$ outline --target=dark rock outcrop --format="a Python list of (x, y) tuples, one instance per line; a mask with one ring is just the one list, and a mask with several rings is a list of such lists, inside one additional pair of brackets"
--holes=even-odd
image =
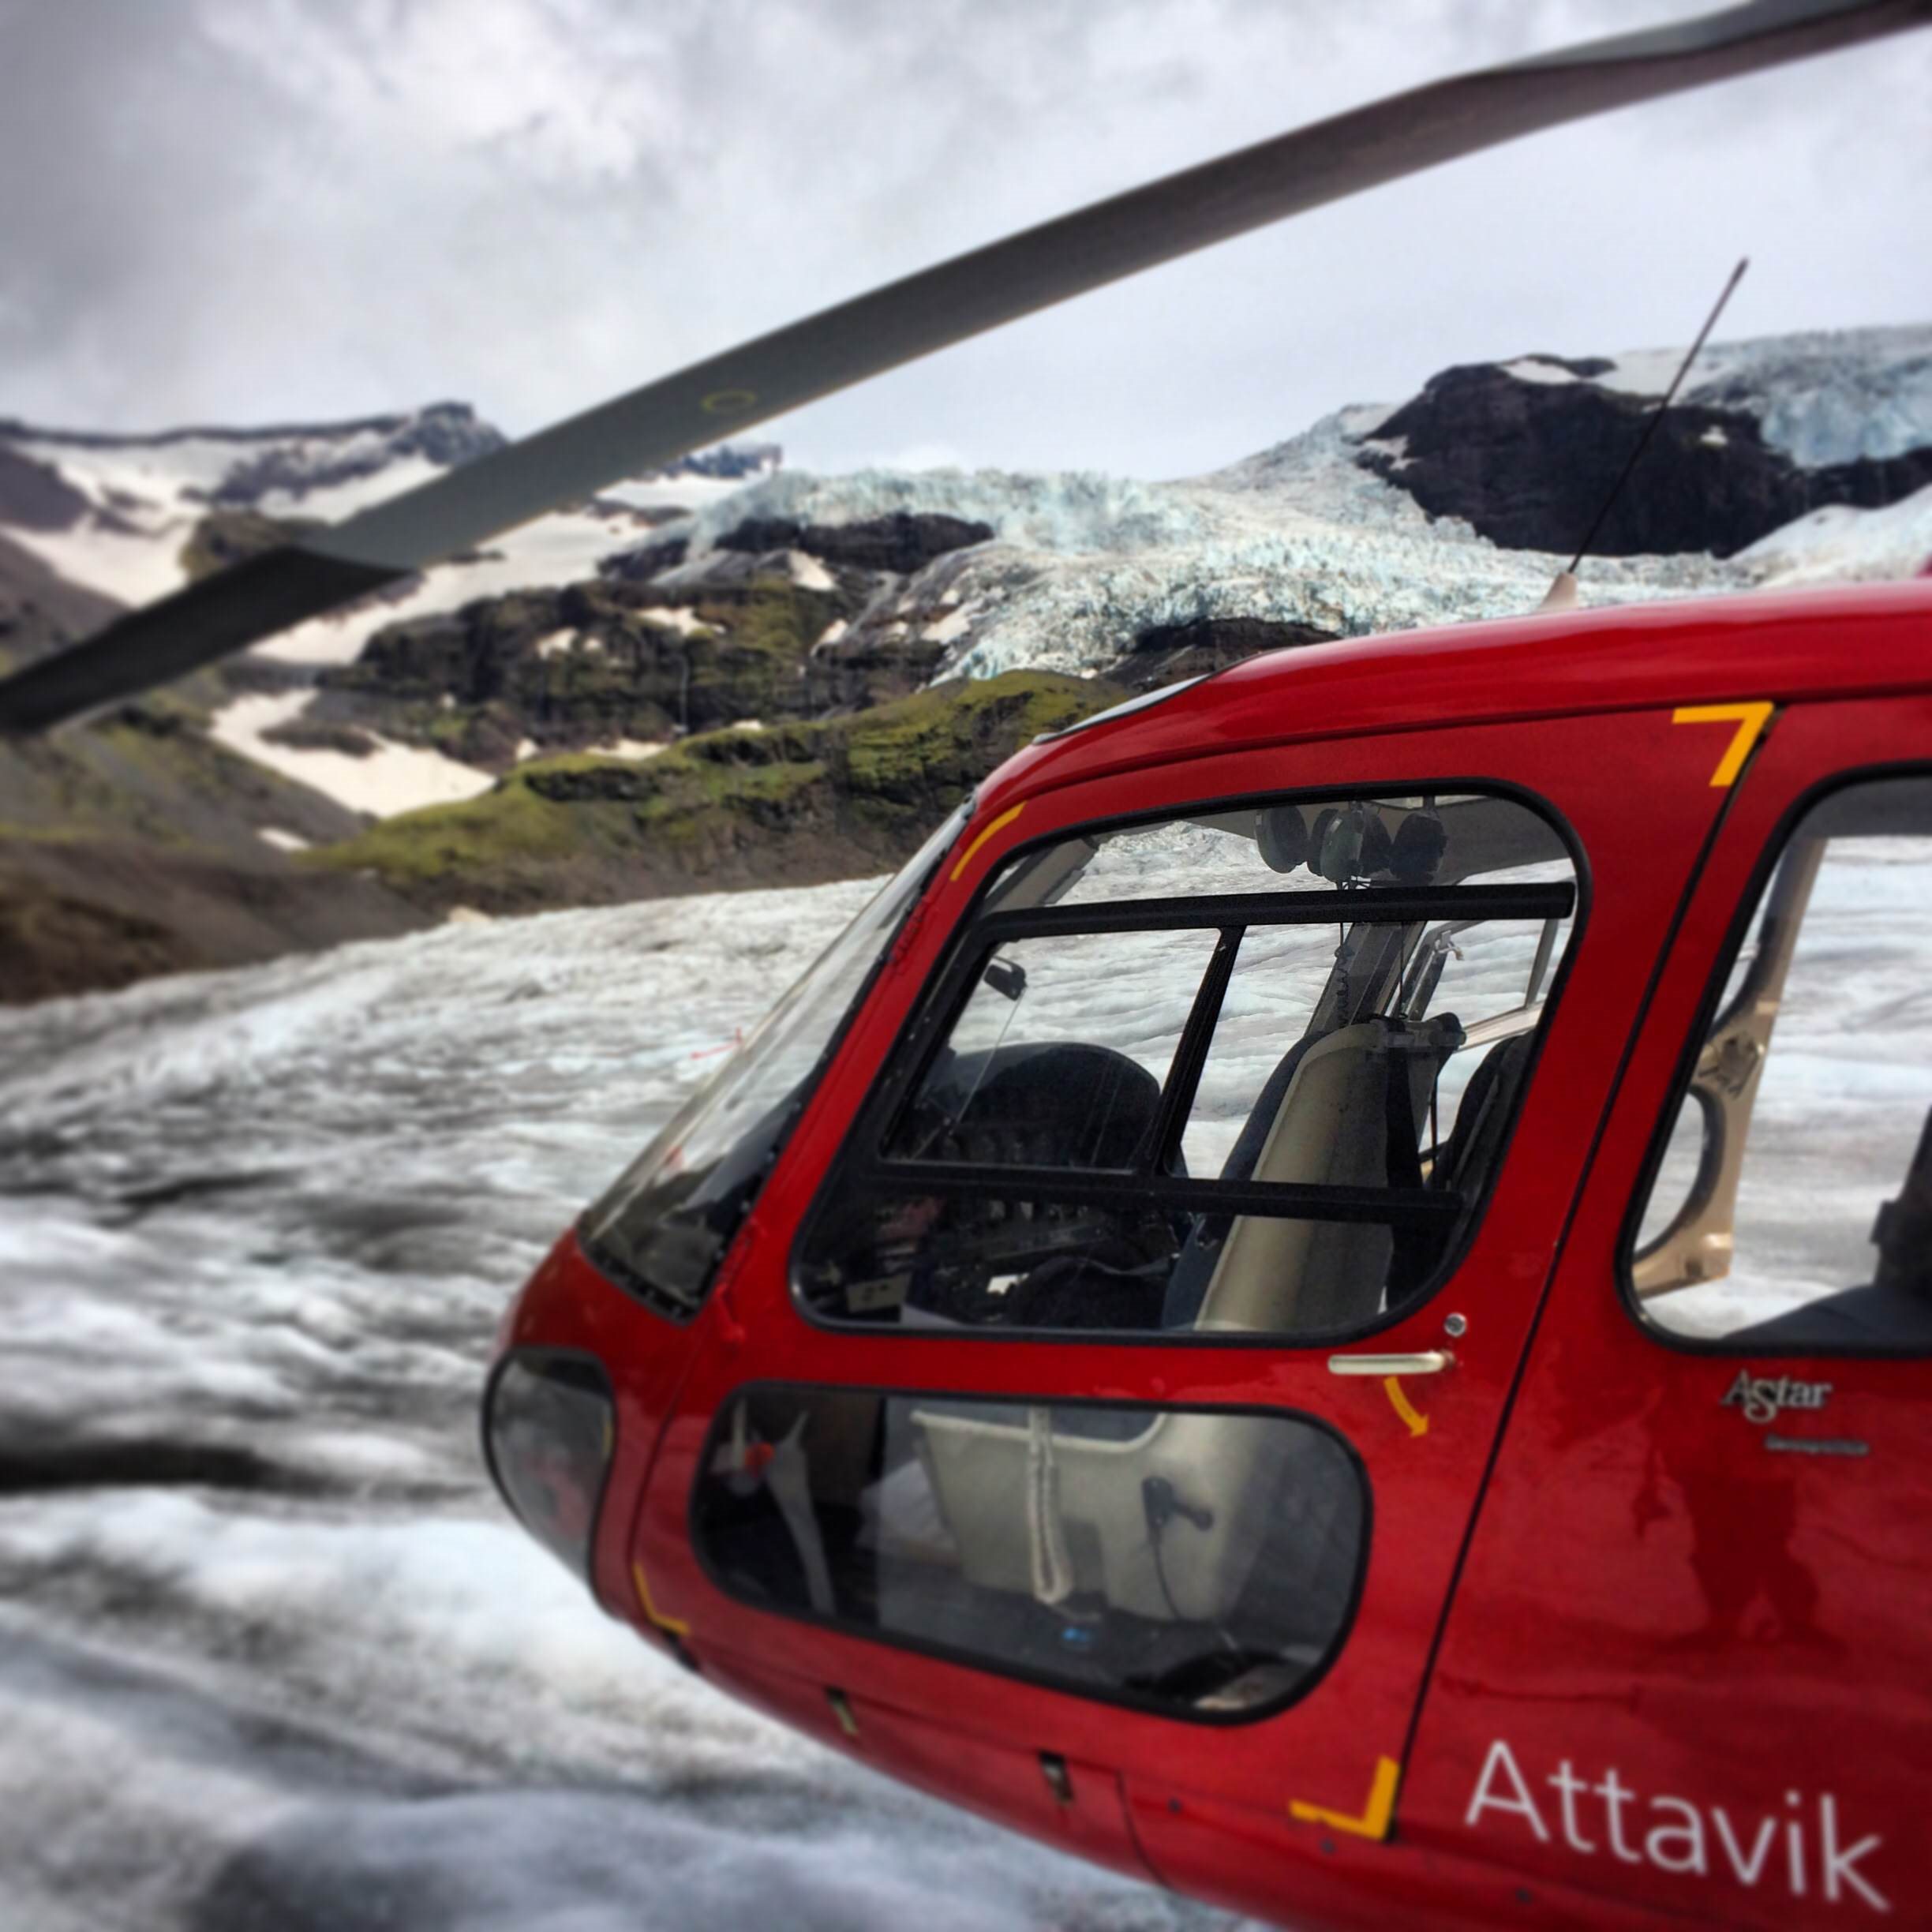
[(0, 522), (26, 530), (57, 531), (70, 528), (86, 515), (90, 507), (88, 499), (70, 485), (52, 467), (24, 455), (0, 441)]
[(1251, 617), (1208, 618), (1149, 627), (1137, 635), (1129, 652), (1108, 673), (1116, 681), (1136, 691), (1211, 673), (1265, 652), (1333, 641), (1337, 635), (1310, 625)]
[(743, 722), (807, 717), (871, 697), (863, 673), (813, 657), (813, 647), (831, 625), (856, 608), (852, 595), (801, 587), (784, 575), (749, 567), (736, 582), (711, 582), (675, 606), (650, 586), (610, 578), (479, 601), (453, 613), (397, 623), (376, 633), (354, 665), (322, 673), (328, 715), (495, 769), (508, 766), (527, 739), (549, 752), (580, 749), (620, 737), (650, 740)]
[[(1582, 541), (1638, 442), (1656, 399), (1605, 388), (1589, 379), (1546, 383), (1521, 380), (1496, 364), (1455, 367), (1431, 379), (1421, 395), (1385, 420), (1358, 460), (1413, 497), (1430, 515), (1462, 517), (1497, 545), (1567, 554)], [(1878, 508), (1932, 483), (1932, 449), (1807, 469), (1764, 441), (1754, 414), (1692, 402), (1666, 411), (1644, 456), (1607, 516), (1592, 548), (1604, 556), (1705, 552), (1726, 557), (1811, 511), (1833, 504)], [(1608, 365), (1582, 361), (1560, 365), (1579, 378), (1601, 372)]]
[(358, 758), (372, 756), (379, 748), (378, 741), (368, 732), (354, 725), (321, 719), (300, 717), (264, 731), (261, 735), (264, 740), (294, 750), (328, 750)]
[(738, 480), (779, 468), (784, 461), (782, 445), (764, 443), (752, 444), (722, 444), (710, 449), (687, 453), (655, 474), (665, 477), (688, 475), (722, 480)]
[(746, 519), (717, 540), (716, 548), (748, 554), (760, 555), (798, 546), (806, 526), (797, 520), (772, 518)]
[[(446, 402), (430, 406), (411, 416), (374, 418), (363, 423), (336, 425), (314, 432), (318, 438), (345, 437), (362, 431), (374, 431), (380, 440), (332, 460), (307, 460), (291, 449), (271, 448), (237, 464), (210, 496), (214, 504), (230, 508), (251, 508), (271, 492), (301, 495), (374, 476), (399, 459), (417, 456), (444, 467), (455, 467), (505, 446), (506, 439), (492, 426), (479, 421), (468, 404)], [(292, 438), (301, 432), (284, 430), (260, 433)]]
[(840, 525), (807, 524), (782, 519), (749, 519), (717, 540), (717, 548), (756, 554), (795, 547), (829, 564), (871, 571), (910, 575), (949, 552), (991, 540), (995, 533), (990, 525), (938, 513), (899, 511), (882, 517)]
[(62, 578), (36, 556), (0, 537), (0, 665), (17, 668), (102, 627), (123, 608), (114, 600)]
[(193, 580), (272, 549), (318, 527), (314, 520), (276, 519), (253, 510), (223, 509), (211, 511), (199, 519), (179, 554), (182, 567)]
[(600, 575), (618, 581), (643, 582), (683, 563), (688, 552), (688, 539), (681, 536), (644, 545), (600, 560), (597, 566)]

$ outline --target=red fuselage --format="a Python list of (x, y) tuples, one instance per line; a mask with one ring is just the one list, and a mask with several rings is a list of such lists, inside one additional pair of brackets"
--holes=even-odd
[[(1296, 1926), (1620, 1925), (1679, 1914), (1754, 1926), (1928, 1920), (1932, 1848), (1921, 1818), (1932, 1748), (1932, 1364), (1911, 1350), (1683, 1344), (1641, 1321), (1624, 1282), (1628, 1224), (1720, 965), (1793, 813), (1844, 775), (1932, 766), (1932, 582), (1639, 606), (1282, 652), (1252, 661), (1139, 713), (1035, 745), (998, 771), (877, 973), (693, 1316), (674, 1321), (604, 1276), (567, 1234), (521, 1294), (499, 1351), (578, 1350), (602, 1365), (616, 1398), (615, 1450), (591, 1549), (597, 1599), (732, 1693), (877, 1768), (1120, 1870)], [(1574, 937), (1500, 1166), (1472, 1234), (1438, 1284), (1352, 1346), (1396, 1355), (1449, 1350), (1454, 1366), (1425, 1379), (1331, 1373), (1339, 1343), (1191, 1332), (1139, 1337), (829, 1325), (808, 1312), (794, 1285), (796, 1240), (907, 1028), (1003, 860), (1069, 829), (1265, 796), (1413, 796), (1489, 789), (1529, 800), (1563, 828), (1577, 860)], [(1254, 1722), (1213, 1723), (1099, 1698), (755, 1603), (721, 1586), (694, 1546), (692, 1504), (721, 1413), (750, 1384), (1267, 1412), (1313, 1418), (1358, 1460), (1372, 1515), (1346, 1631), (1306, 1694)], [(1863, 1448), (1767, 1455), (1767, 1428)], [(1727, 1400), (1741, 1376), (1767, 1384), (1756, 1405)]]

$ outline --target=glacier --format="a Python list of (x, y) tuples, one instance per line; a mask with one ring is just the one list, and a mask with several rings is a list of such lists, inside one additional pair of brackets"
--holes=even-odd
[[(687, 1932), (787, 1900), (790, 1923), (809, 1929), (1208, 1932), (1222, 1916), (1078, 1864), (905, 1791), (733, 1704), (601, 1615), (576, 1582), (509, 1522), (481, 1470), (475, 1408), (489, 1340), (516, 1282), (767, 1005), (775, 987), (859, 909), (873, 881), (461, 924), (226, 973), (182, 976), (0, 1013), (0, 1923), (44, 1928), (294, 1929)], [(1760, 1233), (1754, 1276), (1672, 1295), (1658, 1316), (1693, 1335), (1784, 1309), (1822, 1277), (1807, 1203), (1869, 1197), (1898, 1150), (1873, 1148), (1855, 1101), (1932, 1017), (1915, 964), (1932, 944), (1923, 865), (1853, 846), (1832, 904), (1847, 923), (1842, 969), (1794, 990), (1757, 1126), (1772, 1159), (1747, 1176), (1741, 1213)], [(1184, 1009), (1192, 987), (1136, 985), (1135, 1012)], [(1258, 1046), (1237, 1027), (1229, 1091), (1252, 1087)], [(1521, 980), (1508, 945), (1469, 966), (1485, 985)], [(1820, 1110), (1836, 1122), (1829, 1170), (1816, 1172)], [(1211, 1159), (1231, 1130), (1216, 1118), (1198, 1152)], [(163, 1453), (201, 1459), (167, 1481)]]
[(863, 882), (472, 923), (241, 972), (181, 977), (0, 1015), (0, 1443), (80, 1472), (122, 1446), (187, 1445), (208, 1461), (208, 1481), (163, 1485), (104, 1474), (0, 1492), (0, 1922), (42, 1932), (328, 1927), (330, 1932), (692, 1932), (785, 1906), (804, 1932), (1207, 1931), (1222, 1916), (1087, 1867), (894, 1785), (732, 1703), (601, 1616), (576, 1582), (509, 1521), (481, 1470), (475, 1409), (488, 1344), (511, 1293), (585, 1200), (616, 1173), (789, 975), (874, 889)]

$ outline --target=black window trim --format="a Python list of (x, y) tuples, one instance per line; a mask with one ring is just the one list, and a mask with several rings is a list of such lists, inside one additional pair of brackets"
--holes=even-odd
[[(767, 1376), (737, 1384), (721, 1398), (710, 1424), (686, 1499), (687, 1540), (706, 1580), (730, 1601), (745, 1608), (824, 1630), (840, 1637), (915, 1653), (955, 1666), (1020, 1682), (1084, 1702), (1105, 1704), (1192, 1726), (1222, 1729), (1245, 1727), (1275, 1718), (1301, 1702), (1324, 1680), (1354, 1634), (1370, 1566), (1374, 1533), (1374, 1491), (1366, 1460), (1333, 1420), (1310, 1410), (1260, 1403), (1033, 1395), (791, 1380)], [(1073, 1684), (1067, 1679), (927, 1640), (864, 1627), (843, 1618), (747, 1596), (732, 1587), (712, 1560), (699, 1529), (699, 1497), (733, 1405), (743, 1397), (766, 1391), (789, 1394), (817, 1391), (937, 1402), (982, 1402), (1024, 1408), (1144, 1410), (1152, 1417), (1167, 1413), (1250, 1417), (1298, 1423), (1327, 1436), (1339, 1446), (1356, 1478), (1361, 1507), (1361, 1534), (1354, 1577), (1336, 1632), (1321, 1656), (1286, 1696), (1245, 1711), (1189, 1712), (1147, 1694)]]
[[(1772, 882), (1799, 826), (1813, 810), (1839, 792), (1893, 779), (1932, 777), (1932, 761), (1903, 760), (1844, 769), (1829, 775), (1800, 792), (1773, 826), (1741, 893), (1690, 1024), (1632, 1191), (1612, 1260), (1617, 1297), (1639, 1332), (1649, 1341), (1679, 1354), (1731, 1361), (1837, 1359), (1906, 1362), (1923, 1361), (1932, 1353), (1932, 1344), (1919, 1348), (1878, 1348), (1846, 1342), (1736, 1344), (1730, 1336), (1691, 1336), (1671, 1330), (1646, 1313), (1631, 1280), (1641, 1228), (1670, 1140), (1737, 957), (1754, 927)], [(1708, 854), (1688, 889), (1698, 892), (1711, 856)], [(1639, 1029), (1648, 1022), (1647, 1011), (1638, 1021)]]
[(972, 931), (987, 949), (1017, 938), (1147, 930), (1227, 930), (1249, 927), (1354, 923), (1393, 927), (1450, 919), (1529, 920), (1568, 917), (1574, 909), (1578, 893), (1573, 881), (1536, 884), (1409, 888), (1367, 886), (1354, 889), (1154, 898), (1041, 907), (989, 913), (973, 923)]
[[(990, 914), (973, 923), (936, 983), (928, 1011), (933, 1021), (907, 1035), (908, 1058), (880, 1086), (853, 1138), (864, 1168), (922, 1174), (944, 1164), (895, 1159), (884, 1151), (884, 1141), (957, 1022), (990, 955), (1002, 945), (1027, 938), (1138, 931), (1184, 930), (1219, 934), (1163, 1084), (1158, 1134), (1144, 1147), (1132, 1174), (1151, 1184), (1162, 1179), (1177, 1145), (1208, 1053), (1240, 941), (1250, 927), (1360, 925), (1394, 929), (1443, 919), (1561, 919), (1574, 912), (1577, 895), (1573, 882), (1530, 886), (1286, 893), (1129, 901), (1095, 907), (1050, 907)], [(1278, 1197), (1309, 1211), (1364, 1191), (1385, 1199), (1419, 1190), (1363, 1190), (1301, 1185)], [(1008, 1163), (958, 1163), (959, 1169), (995, 1188), (1017, 1170)], [(1040, 1171), (1068, 1175), (1122, 1171), (1058, 1167)], [(1370, 1217), (1346, 1212), (1308, 1218), (1357, 1220)], [(1201, 1181), (1193, 1186), (1220, 1188), (1224, 1183)]]
[[(889, 1160), (878, 1149), (957, 1017), (992, 947), (1014, 938), (1112, 930), (1188, 930), (1220, 932), (1200, 992), (1215, 978), (1229, 938), (1249, 925), (1354, 923), (1393, 927), (1443, 917), (1574, 919), (1572, 931), (1544, 994), (1544, 1011), (1497, 1150), (1497, 1172), (1506, 1163), (1522, 1105), (1533, 1084), (1552, 1016), (1573, 968), (1586, 922), (1590, 882), (1586, 852), (1565, 818), (1541, 796), (1510, 781), (1459, 777), (1385, 781), (1350, 788), (1339, 782), (1177, 803), (1061, 826), (1015, 847), (983, 880), (972, 902), (957, 916), (940, 964), (922, 989), (799, 1223), (792, 1244), (787, 1279), (792, 1306), (811, 1327), (834, 1334), (988, 1342), (1310, 1349), (1358, 1339), (1398, 1323), (1440, 1292), (1456, 1274), (1476, 1237), (1496, 1181), (1432, 1275), (1402, 1308), (1344, 1327), (1294, 1331), (890, 1327), (825, 1315), (811, 1305), (804, 1257), (814, 1232), (837, 1196), (852, 1185), (876, 1185), (897, 1194), (991, 1192), (1027, 1199), (1015, 1176), (1035, 1177), (1035, 1196), (1071, 1200), (1070, 1189), (1118, 1200), (1124, 1181), (1138, 1201), (1196, 1189), (1214, 1193), (1210, 1211), (1256, 1211), (1293, 1219), (1425, 1226), (1466, 1208), (1463, 1198), (1415, 1189), (1357, 1189), (1277, 1183), (1242, 1187), (1151, 1174)], [(1563, 845), (1574, 874), (1569, 881), (1535, 885), (1350, 889), (1155, 899), (986, 913), (979, 908), (1013, 863), (1035, 852), (1082, 837), (1281, 803), (1432, 796), (1472, 796), (1514, 802), (1541, 821)], [(1176, 1141), (1186, 1118), (1164, 1118), (1204, 1005), (1198, 993), (1163, 1087), (1162, 1129)], [(1204, 1060), (1220, 1004), (1218, 998), (1200, 1032)], [(1363, 1211), (1363, 1197), (1372, 1197), (1379, 1211)]]
[(903, 1196), (975, 1196), (990, 1193), (1020, 1200), (1048, 1200), (1081, 1205), (1136, 1207), (1149, 1204), (1210, 1214), (1251, 1214), (1344, 1223), (1431, 1226), (1454, 1222), (1466, 1206), (1463, 1196), (1451, 1191), (1266, 1182), (1237, 1183), (1178, 1177), (1143, 1169), (1107, 1170), (960, 1162), (874, 1161), (863, 1162), (847, 1176), (849, 1181)]

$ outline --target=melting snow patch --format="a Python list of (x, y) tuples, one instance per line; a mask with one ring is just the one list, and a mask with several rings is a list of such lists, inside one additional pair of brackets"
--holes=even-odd
[(429, 805), (454, 803), (478, 796), (495, 784), (493, 775), (426, 749), (402, 745), (376, 736), (376, 751), (361, 756), (326, 748), (298, 748), (269, 741), (264, 734), (296, 718), (310, 699), (308, 691), (242, 695), (216, 713), (209, 724), (209, 735), (217, 742), (256, 762), (313, 788), (353, 810), (384, 818)]
[(926, 625), (923, 635), (924, 641), (944, 644), (954, 642), (964, 637), (970, 628), (973, 620), (970, 607), (961, 606), (951, 611), (943, 618)]
[(309, 849), (311, 842), (298, 834), (279, 827), (265, 826), (258, 829), (258, 836), (268, 844), (284, 852), (296, 852)]
[(655, 626), (672, 630), (687, 637), (710, 629), (694, 610), (681, 606), (653, 606), (641, 613), (646, 621)]
[(1572, 371), (1552, 361), (1537, 357), (1528, 357), (1501, 365), (1503, 373), (1524, 382), (1552, 386), (1571, 384), (1580, 380)]
[(475, 600), (516, 590), (556, 586), (595, 579), (600, 560), (636, 540), (637, 530), (627, 515), (569, 511), (554, 513), (494, 540), (492, 549), (472, 558), (438, 564), (409, 582), (400, 595), (366, 601), (343, 612), (311, 619), (256, 648), (264, 657), (298, 664), (346, 664), (354, 661), (373, 634), (389, 624), (451, 612)]
[(1814, 582), (1903, 579), (1916, 573), (1932, 556), (1932, 485), (1893, 504), (1870, 511), (1840, 504), (1818, 509), (1769, 534), (1737, 555), (1736, 563), (1768, 567), (1767, 584), (1783, 586)]
[[(1594, 378), (1602, 387), (1646, 396), (1662, 396), (1667, 391), (1683, 360), (1682, 349), (1662, 349), (1623, 353), (1613, 359), (1611, 368)], [(1694, 378), (1702, 373), (1702, 356), (1690, 373)]]
[(8, 525), (5, 531), (7, 540), (33, 553), (66, 580), (130, 605), (144, 604), (172, 593), (185, 582), (186, 574), (178, 561), (178, 551), (192, 528), (189, 519), (178, 519), (163, 526), (159, 537), (104, 529), (86, 519), (68, 530), (47, 532)]
[(639, 741), (620, 736), (616, 739), (590, 747), (595, 754), (632, 761), (647, 759), (657, 756), (669, 747), (666, 742)]
[(800, 587), (818, 591), (829, 591), (836, 589), (836, 581), (821, 561), (804, 551), (795, 549), (787, 551), (787, 562), (792, 581)]

